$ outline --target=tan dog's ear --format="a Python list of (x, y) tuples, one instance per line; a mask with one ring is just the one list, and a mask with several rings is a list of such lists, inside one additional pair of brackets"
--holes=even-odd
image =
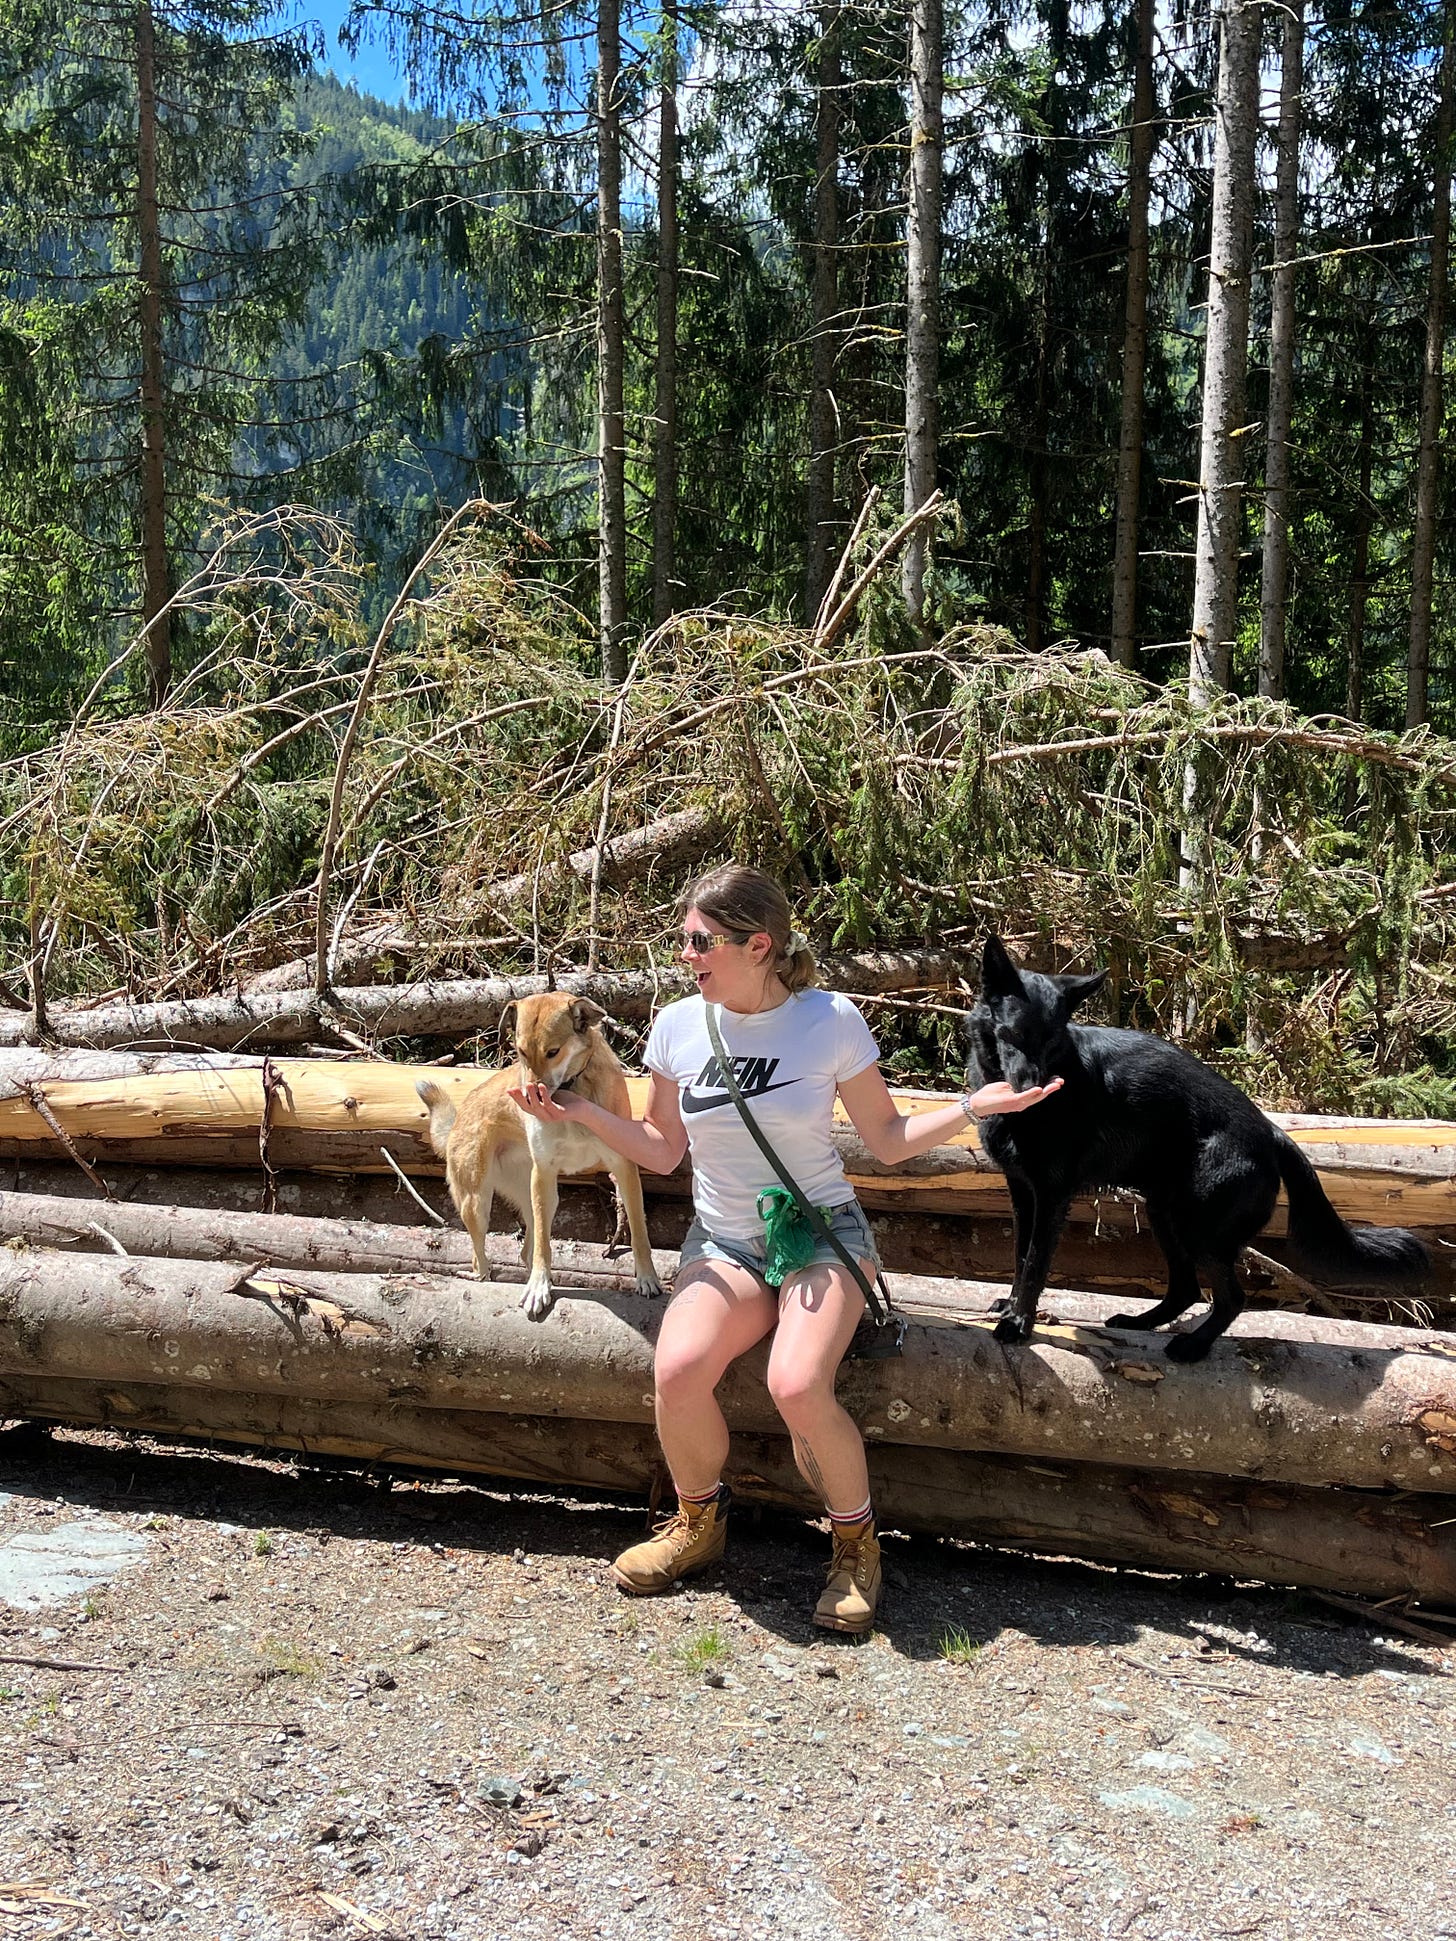
[(502, 1006), (498, 1021), (498, 1040), (502, 1047), (509, 1045), (511, 1049), (515, 1050), (515, 1032), (516, 1028), (518, 1000), (509, 1000)]
[(571, 1006), (571, 1014), (573, 1029), (578, 1033), (583, 1033), (593, 1025), (598, 1023), (608, 1015), (603, 1007), (586, 998), (577, 998)]

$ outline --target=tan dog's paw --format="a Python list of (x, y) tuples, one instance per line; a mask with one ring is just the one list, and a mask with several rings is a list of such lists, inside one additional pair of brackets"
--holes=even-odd
[(553, 1307), (556, 1296), (547, 1276), (533, 1273), (527, 1283), (519, 1305), (529, 1318), (538, 1322), (545, 1319)]
[(660, 1280), (655, 1272), (637, 1273), (636, 1280), (636, 1291), (640, 1297), (650, 1300), (656, 1300), (664, 1297), (665, 1290)]

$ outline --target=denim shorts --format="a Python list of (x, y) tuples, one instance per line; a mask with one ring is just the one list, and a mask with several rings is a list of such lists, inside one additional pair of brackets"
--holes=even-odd
[[(766, 1236), (745, 1239), (713, 1236), (695, 1216), (681, 1247), (679, 1272), (697, 1260), (715, 1260), (738, 1265), (762, 1277), (766, 1259)], [(856, 1260), (869, 1260), (877, 1270), (881, 1262), (869, 1222), (857, 1201), (852, 1200), (825, 1211), (829, 1228)], [(809, 1265), (825, 1264), (843, 1266), (838, 1256), (823, 1240), (817, 1243)]]

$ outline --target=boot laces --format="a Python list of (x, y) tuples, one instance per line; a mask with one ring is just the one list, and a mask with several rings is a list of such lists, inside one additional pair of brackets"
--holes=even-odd
[(681, 1551), (692, 1538), (695, 1526), (712, 1506), (711, 1504), (704, 1507), (697, 1518), (692, 1517), (686, 1508), (681, 1506), (674, 1512), (662, 1518), (653, 1530), (652, 1537), (653, 1542), (671, 1542), (675, 1554)]
[(842, 1534), (836, 1530), (833, 1534), (833, 1547), (829, 1575), (831, 1580), (842, 1574), (859, 1584), (866, 1546), (871, 1535), (869, 1531)]

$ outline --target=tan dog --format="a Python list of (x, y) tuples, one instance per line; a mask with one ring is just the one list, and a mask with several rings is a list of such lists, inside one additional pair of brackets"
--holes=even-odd
[(582, 1097), (626, 1118), (632, 1115), (623, 1069), (596, 1025), (607, 1014), (594, 1002), (557, 991), (521, 999), (515, 1007), (516, 1064), (485, 1079), (456, 1106), (431, 1080), (418, 1081), (416, 1089), (429, 1110), (429, 1136), (435, 1151), (445, 1159), (449, 1192), (471, 1238), (477, 1278), (489, 1278), (484, 1242), (496, 1192), (514, 1206), (525, 1220), (524, 1261), (530, 1272), (521, 1305), (532, 1319), (543, 1320), (553, 1306), (551, 1229), (558, 1206), (558, 1176), (606, 1170), (612, 1174), (627, 1213), (638, 1291), (651, 1299), (663, 1294), (651, 1260), (639, 1170), (576, 1124), (546, 1124), (519, 1111), (508, 1090), (536, 1081), (554, 1092), (568, 1086)]

